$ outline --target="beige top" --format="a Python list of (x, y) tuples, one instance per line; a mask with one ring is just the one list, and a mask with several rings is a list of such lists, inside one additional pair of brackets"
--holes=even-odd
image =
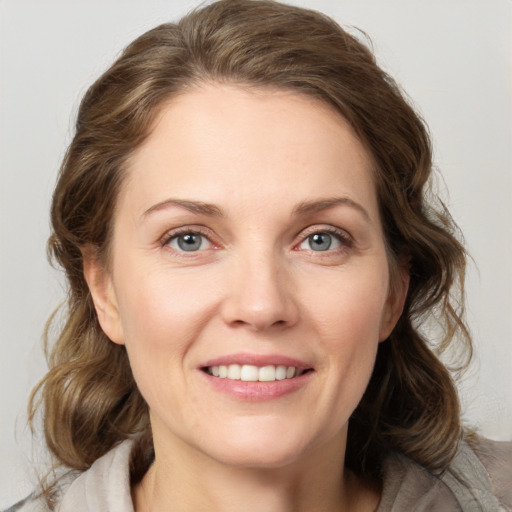
[(467, 512), (496, 512), (512, 511), (512, 443), (496, 442), (480, 439), (474, 450), (469, 447), (467, 443), (463, 442), (448, 469), (443, 475), (437, 477), (409, 459), (401, 455), (392, 455), (385, 461), (383, 493), (377, 512), (425, 512), (429, 511), (442, 512), (462, 511)]
[[(449, 468), (441, 477), (437, 477), (402, 455), (396, 454), (389, 457), (385, 462), (383, 493), (377, 512), (507, 512), (512, 511), (512, 443), (500, 443), (481, 439), (474, 450), (463, 442)], [(60, 503), (57, 510), (61, 512), (134, 512), (130, 491), (129, 462), (133, 441), (125, 441), (96, 461), (90, 469), (67, 482), (62, 482)], [(4, 512), (49, 512), (41, 498), (29, 498)]]

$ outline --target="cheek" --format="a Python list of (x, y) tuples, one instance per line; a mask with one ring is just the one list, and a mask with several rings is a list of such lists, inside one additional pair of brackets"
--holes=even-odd
[(324, 287), (322, 292), (318, 289), (309, 291), (309, 307), (305, 308), (312, 333), (318, 333), (324, 355), (322, 364), (326, 370), (325, 375), (326, 382), (325, 389), (330, 390), (328, 406), (333, 410), (333, 414), (340, 414), (344, 419), (347, 412), (351, 413), (359, 402), (366, 388), (372, 372), (379, 342), (380, 325), (387, 298), (387, 286), (386, 275), (371, 272), (365, 274), (333, 276)]
[(127, 346), (140, 344), (167, 347), (183, 344), (195, 331), (200, 329), (201, 321), (212, 312), (215, 306), (215, 283), (210, 279), (203, 279), (180, 272), (158, 268), (147, 268), (142, 272), (125, 272), (125, 275), (134, 275), (138, 277), (131, 283), (122, 282), (116, 291), (118, 298), (120, 316)]
[(147, 270), (131, 283), (122, 282), (116, 291), (121, 323), (126, 347), (135, 379), (143, 395), (150, 404), (161, 394), (162, 389), (178, 386), (187, 366), (187, 358), (204, 325), (215, 312), (215, 300), (214, 290), (207, 286), (201, 289), (197, 289), (197, 281), (175, 273)]
[(362, 344), (366, 341), (373, 342), (378, 342), (380, 325), (385, 310), (388, 292), (387, 279), (387, 273), (375, 271), (357, 272), (346, 272), (342, 268), (323, 280), (323, 286), (310, 286), (301, 294), (308, 299), (305, 309), (309, 314), (310, 320), (323, 334), (322, 338), (329, 344), (339, 344), (355, 342)]

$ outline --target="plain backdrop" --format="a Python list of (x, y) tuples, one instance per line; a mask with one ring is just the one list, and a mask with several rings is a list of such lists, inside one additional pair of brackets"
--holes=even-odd
[[(298, 0), (294, 3), (327, 12), (343, 25), (360, 27), (370, 35), (380, 64), (399, 81), (428, 122), (435, 142), (435, 160), (444, 178), (445, 198), (465, 235), (472, 258), (468, 275), (468, 317), (476, 343), (476, 358), (460, 387), (466, 421), (490, 438), (512, 440), (512, 176), (511, 39), (512, 2), (508, 0)], [(29, 390), (46, 370), (41, 348), (41, 334), (46, 318), (64, 297), (61, 273), (50, 268), (45, 257), (45, 245), (48, 234), (48, 207), (59, 163), (72, 134), (73, 119), (81, 95), (130, 40), (158, 23), (177, 19), (197, 2), (178, 0), (0, 0), (0, 405), (0, 510), (30, 491), (34, 484), (34, 465), (41, 443), (30, 443), (25, 410)]]

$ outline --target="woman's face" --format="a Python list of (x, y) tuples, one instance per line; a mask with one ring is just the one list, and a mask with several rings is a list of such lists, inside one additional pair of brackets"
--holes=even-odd
[(369, 156), (346, 121), (330, 107), (300, 94), (224, 86), (207, 85), (175, 98), (164, 107), (152, 133), (131, 159), (115, 213), (110, 274), (100, 270), (93, 261), (86, 263), (86, 275), (92, 289), (101, 324), (111, 340), (126, 346), (135, 379), (150, 408), (155, 447), (183, 455), (204, 455), (227, 464), (250, 467), (276, 467), (307, 460), (309, 453), (343, 453), (347, 423), (369, 382), (379, 342), (387, 337), (401, 312), (402, 298), (390, 294), (388, 265)]

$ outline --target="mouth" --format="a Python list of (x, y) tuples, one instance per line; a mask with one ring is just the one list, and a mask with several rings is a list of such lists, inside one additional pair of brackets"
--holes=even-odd
[(313, 368), (301, 368), (293, 366), (279, 365), (269, 365), (259, 366), (247, 364), (230, 364), (228, 365), (220, 365), (206, 366), (200, 369), (211, 376), (221, 379), (249, 382), (271, 382), (280, 381), (298, 378), (306, 373), (313, 371)]
[(240, 353), (222, 356), (205, 362), (197, 368), (212, 388), (216, 391), (237, 401), (264, 402), (276, 399), (298, 392), (308, 386), (315, 371), (311, 363), (279, 354), (259, 354)]

